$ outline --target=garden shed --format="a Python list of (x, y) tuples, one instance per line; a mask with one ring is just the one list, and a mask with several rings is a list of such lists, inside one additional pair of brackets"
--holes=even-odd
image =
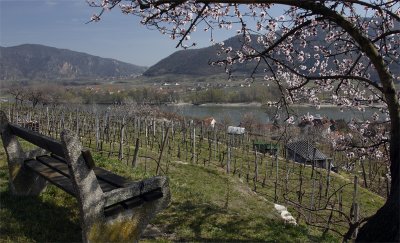
[(269, 143), (262, 141), (254, 141), (253, 144), (253, 150), (257, 151), (261, 153), (269, 153), (274, 155), (276, 154), (278, 149), (278, 145), (276, 144)]
[(327, 156), (318, 149), (309, 141), (300, 140), (300, 141), (293, 142), (286, 145), (286, 158), (300, 163), (311, 164), (315, 161), (315, 166), (318, 167), (327, 169), (330, 164), (333, 171), (333, 159)]

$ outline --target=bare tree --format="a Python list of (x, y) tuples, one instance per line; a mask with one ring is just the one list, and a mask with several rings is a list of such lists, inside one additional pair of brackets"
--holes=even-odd
[(24, 88), (20, 85), (19, 86), (18, 84), (13, 87), (8, 89), (8, 93), (12, 95), (14, 98), (16, 106), (18, 102), (22, 103), (26, 97), (26, 93)]
[(257, 124), (260, 124), (260, 122), (255, 115), (256, 114), (250, 113), (245, 113), (242, 117), (241, 122), (241, 126), (246, 128), (247, 131), (252, 132), (254, 131)]
[[(124, 1), (118, 0), (105, 0), (98, 3), (91, 2), (91, 5), (103, 8), (99, 14), (92, 17), (92, 21), (98, 21), (105, 10), (119, 6), (123, 13), (136, 15), (142, 18), (141, 22), (145, 25), (154, 27), (164, 34), (178, 40), (177, 46), (187, 48), (196, 44), (190, 39), (190, 33), (202, 29), (211, 33), (218, 29), (235, 29), (240, 36), (241, 47), (237, 50), (220, 42), (220, 46), (225, 55), (210, 64), (224, 66), (230, 74), (232, 66), (245, 62), (251, 62), (255, 64), (253, 72), (249, 74), (252, 79), (261, 74), (267, 82), (275, 82), (283, 96), (273, 105), (285, 108), (287, 120), (292, 121), (290, 105), (304, 100), (319, 107), (321, 101), (318, 94), (325, 92), (330, 96), (331, 102), (344, 109), (351, 108), (362, 109), (366, 106), (373, 108), (380, 104), (380, 115), (387, 119), (390, 127), (389, 134), (378, 134), (372, 138), (363, 135), (371, 120), (352, 124), (353, 132), (360, 132), (363, 140), (362, 147), (368, 149), (370, 156), (386, 157), (390, 165), (391, 189), (385, 205), (360, 228), (357, 241), (399, 241), (400, 235), (399, 231), (400, 171), (400, 115), (399, 92), (395, 87), (395, 80), (399, 78), (400, 14), (400, 2), (392, 0), (301, 0), (201, 0), (197, 1), (137, 0)], [(270, 10), (278, 6), (285, 12), (281, 17), (273, 16)]]
[(32, 103), (33, 108), (37, 106), (38, 104), (43, 102), (45, 99), (45, 94), (42, 89), (37, 89), (35, 88), (31, 90), (27, 93), (27, 96), (28, 100)]

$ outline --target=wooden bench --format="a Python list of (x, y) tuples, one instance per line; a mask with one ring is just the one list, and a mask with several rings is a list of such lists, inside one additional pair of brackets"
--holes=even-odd
[[(139, 240), (141, 234), (151, 219), (161, 210), (168, 206), (170, 198), (168, 179), (162, 176), (158, 176), (136, 182), (129, 180), (114, 173), (96, 166), (89, 150), (84, 150), (78, 138), (68, 131), (63, 131), (61, 135), (61, 142), (19, 126), (9, 123), (5, 114), (0, 111), (0, 132), (8, 160), (10, 191), (15, 195), (37, 195), (45, 189), (48, 183), (53, 184), (76, 198), (79, 204), (83, 242), (135, 242)], [(34, 150), (25, 152), (18, 141), (18, 137), (40, 147)]]

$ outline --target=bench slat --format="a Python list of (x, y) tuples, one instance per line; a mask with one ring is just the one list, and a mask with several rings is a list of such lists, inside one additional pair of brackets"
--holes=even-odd
[(71, 178), (69, 172), (68, 165), (56, 159), (46, 155), (42, 156), (39, 156), (35, 159), (41, 162), (51, 168), (62, 174), (68, 178)]
[(163, 195), (161, 188), (158, 188), (156, 189), (155, 190), (144, 193), (141, 197), (144, 199), (142, 200), (148, 201), (146, 202), (156, 200), (164, 196)]
[(158, 188), (154, 190), (135, 197), (130, 198), (119, 203), (115, 204), (113, 204), (104, 208), (104, 213), (105, 217), (108, 217), (125, 210), (140, 206), (141, 205), (145, 202), (147, 202), (159, 199), (159, 198), (163, 197), (163, 192), (162, 194), (161, 188)]
[(46, 179), (47, 180), (51, 182), (53, 184), (75, 197), (75, 192), (72, 184), (70, 178), (69, 178), (49, 167), (43, 164), (39, 161), (32, 159), (25, 161), (25, 166)]
[[(102, 181), (111, 185), (115, 188), (125, 187), (130, 185), (128, 184), (132, 183), (132, 181), (116, 174), (100, 167), (94, 167), (93, 169), (99, 181)], [(56, 155), (51, 155), (52, 158), (53, 156), (56, 160), (57, 159), (66, 164), (66, 162), (63, 158)]]
[[(44, 156), (40, 156), (36, 159), (48, 166), (67, 177), (70, 178), (68, 167), (64, 160), (60, 159), (57, 157), (45, 155)], [(98, 180), (100, 186), (103, 192), (106, 192), (118, 188), (113, 185), (106, 182), (107, 181)]]
[(111, 172), (99, 167), (94, 167), (93, 169), (98, 179), (105, 181), (112, 185), (116, 187), (125, 187), (129, 185), (129, 184), (133, 182), (125, 178)]
[[(68, 166), (61, 161), (49, 156), (39, 156), (38, 160), (32, 159), (25, 161), (25, 166), (27, 167), (61, 189), (73, 196), (76, 197), (71, 180), (68, 173)], [(133, 208), (139, 206), (145, 202), (143, 201), (150, 201), (155, 200), (163, 196), (160, 187), (152, 191), (147, 192), (137, 196), (112, 205), (108, 206), (104, 209), (104, 213), (106, 217), (111, 216), (115, 214), (124, 210)], [(108, 191), (116, 188), (113, 186), (99, 179), (100, 186)], [(106, 170), (103, 171), (107, 172)]]
[(21, 138), (46, 150), (59, 156), (64, 157), (64, 154), (63, 149), (61, 143), (54, 139), (50, 137), (45, 136), (28, 129), (16, 125), (10, 124), (9, 125), (10, 129), (12, 133)]
[(104, 208), (104, 216), (107, 217), (114, 215), (125, 210), (125, 209), (122, 205), (118, 204), (119, 205), (114, 205), (110, 207)]
[(137, 207), (143, 204), (144, 202), (144, 200), (140, 197), (134, 197), (134, 198), (127, 200), (122, 203), (115, 204), (108, 206), (104, 208), (104, 213), (105, 217), (108, 217), (123, 211), (129, 209), (133, 209), (131, 208)]
[(110, 207), (117, 204), (123, 204), (126, 206), (134, 204), (138, 201), (143, 201), (141, 202), (142, 204), (145, 200), (147, 202), (156, 200), (164, 196), (163, 195), (162, 188), (158, 187), (149, 191), (142, 192), (138, 191), (141, 190), (136, 187), (128, 188), (123, 188), (122, 190), (118, 190), (120, 194), (115, 194), (111, 196), (110, 195), (106, 196), (106, 201), (105, 205), (106, 207)]

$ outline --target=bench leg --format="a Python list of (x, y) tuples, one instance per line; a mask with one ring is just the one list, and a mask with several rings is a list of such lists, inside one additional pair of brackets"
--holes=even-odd
[(153, 181), (162, 189), (163, 197), (153, 201), (143, 203), (142, 205), (134, 208), (125, 210), (115, 215), (105, 218), (102, 216), (97, 223), (95, 223), (86, 228), (86, 232), (83, 232), (85, 241), (88, 242), (138, 242), (142, 234), (150, 222), (157, 214), (159, 212), (167, 207), (170, 201), (170, 193), (168, 181), (167, 177), (159, 177)]
[(129, 219), (127, 220), (119, 220), (112, 223), (98, 222), (100, 223), (95, 224), (88, 228), (86, 232), (82, 232), (84, 235), (84, 242), (138, 242), (140, 236), (137, 223), (136, 221)]
[(24, 165), (24, 160), (27, 158), (20, 145), (15, 136), (11, 135), (9, 139), (3, 139), (3, 143), (5, 147), (7, 147), (6, 151), (8, 159), (9, 178), (10, 192), (15, 195), (26, 196), (30, 195), (33, 196), (40, 194), (45, 188), (47, 184), (46, 180), (35, 173), (27, 169)]
[(156, 201), (147, 203), (139, 207), (132, 210), (128, 210), (120, 214), (117, 218), (111, 219), (105, 219), (105, 221), (99, 221), (98, 223), (94, 224), (87, 228), (86, 232), (83, 232), (84, 236), (87, 240), (87, 242), (138, 242), (143, 232), (149, 223), (156, 215), (163, 208), (159, 208), (160, 204), (162, 204), (163, 198)]
[(16, 163), (11, 166), (9, 162), (9, 180), (10, 190), (13, 195), (22, 196), (34, 196), (38, 195), (45, 189), (47, 184), (46, 180), (31, 171), (27, 170), (23, 165)]
[(167, 177), (156, 177), (150, 179), (149, 187), (154, 188), (162, 188), (163, 197), (152, 201), (145, 202), (140, 206), (129, 209), (125, 209), (120, 212), (106, 218), (104, 214), (105, 197), (92, 168), (85, 162), (85, 158), (82, 154), (82, 147), (77, 136), (66, 130), (61, 133), (61, 140), (72, 180), (77, 195), (77, 199), (80, 209), (82, 234), (83, 242), (137, 242), (149, 222), (158, 212), (166, 207), (170, 200), (170, 194)]
[(5, 149), (7, 156), (8, 165), (9, 173), (9, 180), (10, 190), (12, 194), (17, 195), (25, 196), (26, 195), (38, 195), (46, 186), (46, 180), (42, 178), (36, 174), (28, 170), (24, 166), (24, 160), (28, 158), (27, 156), (33, 156), (44, 153), (42, 150), (38, 150), (25, 153), (22, 148), (15, 135), (12, 134), (8, 126), (7, 118), (3, 112), (0, 112), (0, 128), (3, 145)]

